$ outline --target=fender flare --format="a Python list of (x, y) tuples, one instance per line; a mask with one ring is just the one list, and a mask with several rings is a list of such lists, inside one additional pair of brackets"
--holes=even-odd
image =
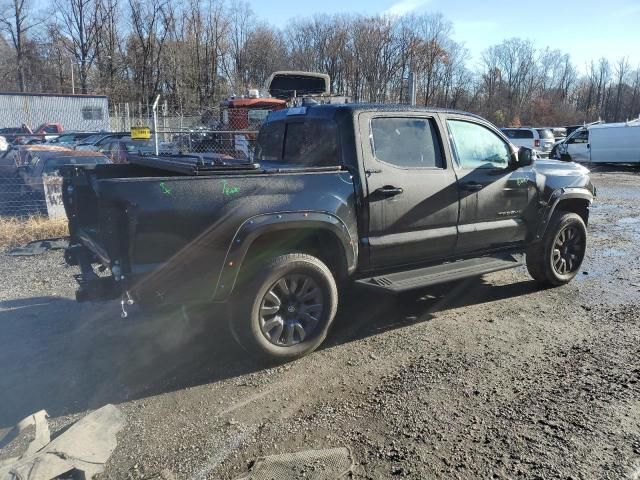
[(536, 241), (541, 239), (545, 233), (550, 220), (558, 205), (562, 201), (572, 199), (586, 200), (589, 206), (593, 202), (594, 196), (589, 190), (579, 187), (564, 187), (553, 191), (547, 203), (546, 201), (546, 210), (537, 230), (535, 239)]
[(255, 240), (264, 234), (280, 230), (299, 229), (319, 229), (328, 231), (335, 235), (342, 247), (348, 273), (355, 271), (358, 257), (358, 242), (354, 241), (345, 223), (335, 215), (327, 212), (309, 211), (302, 211), (298, 212), (285, 212), (256, 215), (244, 221), (237, 230), (230, 244), (221, 269), (213, 296), (213, 301), (226, 301), (235, 287), (238, 275), (247, 253)]

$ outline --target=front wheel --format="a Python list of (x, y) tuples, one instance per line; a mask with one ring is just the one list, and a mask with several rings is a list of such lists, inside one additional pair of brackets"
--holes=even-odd
[(264, 269), (250, 280), (237, 286), (231, 306), (230, 327), (235, 338), (246, 351), (253, 356), (273, 361), (289, 360), (301, 357), (315, 350), (325, 339), (336, 313), (338, 301), (336, 282), (328, 267), (320, 260), (310, 255), (298, 253), (290, 253), (273, 258)]
[(542, 240), (530, 246), (527, 251), (526, 257), (527, 267), (530, 274), (539, 283), (551, 286), (558, 286), (570, 282), (577, 274), (580, 269), (586, 251), (587, 237), (586, 226), (582, 218), (576, 213), (560, 211), (553, 214)]

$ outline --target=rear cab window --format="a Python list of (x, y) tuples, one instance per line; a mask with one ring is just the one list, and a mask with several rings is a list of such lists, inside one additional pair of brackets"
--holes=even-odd
[(284, 121), (278, 121), (267, 123), (259, 131), (254, 158), (256, 162), (267, 162), (271, 161), (299, 167), (313, 167), (340, 166), (337, 126), (333, 120), (317, 118), (297, 118)]

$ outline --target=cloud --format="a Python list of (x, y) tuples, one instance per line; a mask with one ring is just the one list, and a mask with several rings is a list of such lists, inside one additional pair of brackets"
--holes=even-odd
[(400, 16), (408, 13), (428, 4), (432, 0), (401, 0), (390, 7), (384, 11), (384, 14), (394, 16)]

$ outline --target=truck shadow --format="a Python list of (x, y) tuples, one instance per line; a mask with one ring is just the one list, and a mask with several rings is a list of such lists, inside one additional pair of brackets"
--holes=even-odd
[[(65, 415), (99, 407), (107, 403), (117, 403), (231, 378), (265, 368), (251, 360), (236, 345), (226, 325), (226, 311), (205, 311), (198, 314), (182, 309), (169, 310), (156, 314), (139, 314), (121, 319), (119, 303), (78, 304), (66, 298), (52, 297), (34, 297), (25, 299), (0, 302), (0, 366), (0, 428), (10, 426), (27, 415), (43, 408), (52, 416)], [(430, 320), (434, 312), (527, 294), (538, 290), (534, 283), (528, 281), (495, 287), (479, 279), (471, 279), (397, 297), (358, 290), (347, 290), (334, 328), (323, 348), (329, 348), (412, 323)]]

